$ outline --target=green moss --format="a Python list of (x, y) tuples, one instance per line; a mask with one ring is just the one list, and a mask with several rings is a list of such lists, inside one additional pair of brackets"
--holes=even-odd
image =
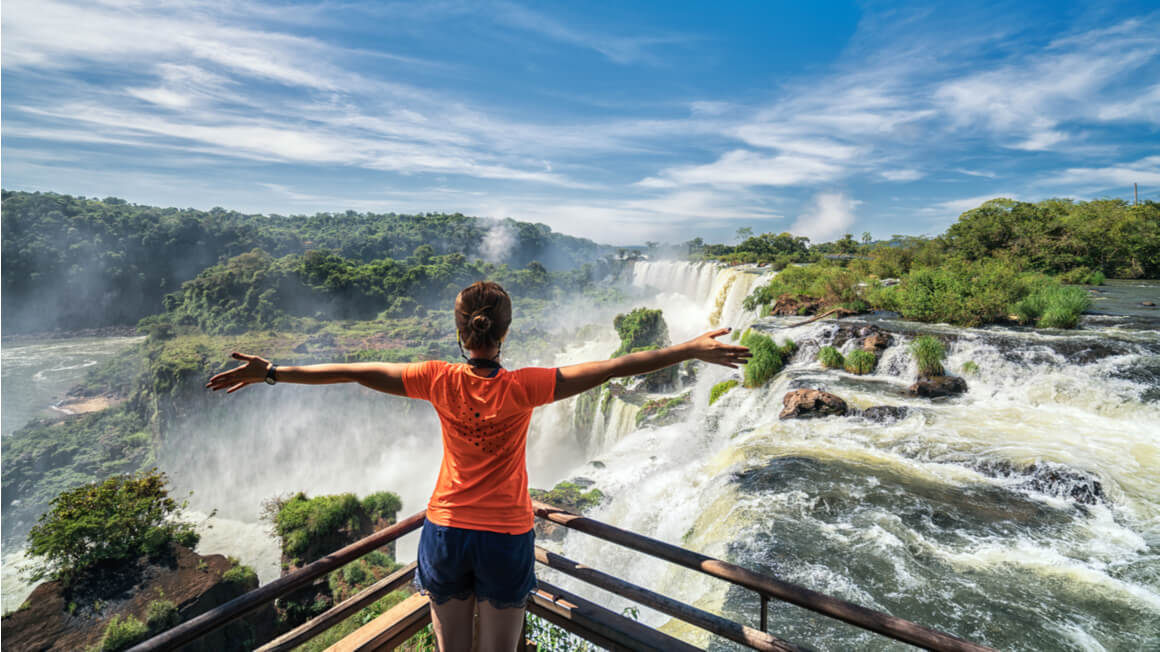
[(604, 497), (602, 492), (594, 488), (586, 492), (577, 484), (564, 480), (548, 491), (533, 488), (529, 490), (532, 498), (547, 503), (582, 513), (587, 510), (598, 505), (603, 501)]
[(736, 379), (730, 379), (716, 384), (711, 388), (709, 398), (709, 405), (713, 405), (718, 400), (729, 391), (741, 383)]
[(834, 346), (825, 346), (820, 349), (818, 355), (818, 359), (824, 368), (831, 369), (840, 368), (844, 367), (845, 360), (841, 353)]
[(911, 353), (915, 356), (918, 366), (920, 375), (929, 377), (946, 375), (942, 362), (946, 356), (945, 347), (941, 341), (931, 335), (924, 335), (916, 338), (909, 345)]
[(870, 352), (862, 350), (854, 350), (845, 358), (845, 370), (850, 373), (860, 375), (868, 374), (873, 371), (877, 363), (877, 359), (876, 355)]
[(645, 402), (636, 414), (635, 423), (638, 428), (647, 421), (651, 421), (658, 425), (665, 425), (675, 409), (688, 404), (691, 396), (691, 392), (687, 392), (677, 397), (652, 399)]
[(962, 373), (970, 375), (976, 375), (979, 371), (979, 366), (973, 361), (967, 361), (962, 364), (961, 369)]

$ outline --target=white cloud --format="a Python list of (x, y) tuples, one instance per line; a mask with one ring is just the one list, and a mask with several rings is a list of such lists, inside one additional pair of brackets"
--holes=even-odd
[(847, 198), (843, 193), (818, 193), (814, 198), (813, 206), (796, 220), (790, 231), (796, 235), (808, 237), (813, 242), (827, 241), (846, 233), (855, 220), (854, 209), (862, 202)]
[[(659, 176), (676, 184), (706, 184), (716, 186), (786, 186), (818, 183), (836, 178), (842, 174), (843, 168), (819, 159), (792, 155), (765, 156), (748, 150), (733, 150), (725, 154), (715, 162), (710, 164), (666, 169)], [(647, 179), (639, 183), (648, 187), (658, 187), (664, 184), (654, 179)]]
[(998, 198), (1018, 199), (1014, 193), (997, 193), (993, 194), (980, 195), (972, 197), (945, 201), (936, 203), (933, 210), (927, 211), (942, 214), (952, 214), (957, 215), (977, 207), (990, 200)]
[(1151, 156), (1130, 164), (1102, 167), (1074, 167), (1049, 176), (1043, 181), (1048, 184), (1069, 187), (1079, 187), (1089, 191), (1105, 189), (1111, 187), (1131, 188), (1133, 183), (1144, 185), (1151, 187), (1160, 186), (1160, 156)]
[(923, 172), (913, 169), (896, 169), (894, 170), (885, 170), (880, 173), (883, 178), (889, 181), (898, 182), (907, 182), (916, 180), (925, 176)]

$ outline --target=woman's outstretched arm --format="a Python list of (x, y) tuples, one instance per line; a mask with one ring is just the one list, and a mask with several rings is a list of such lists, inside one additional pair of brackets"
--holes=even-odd
[(612, 359), (576, 364), (557, 369), (556, 386), (553, 400), (561, 400), (595, 387), (612, 378), (639, 375), (655, 371), (687, 360), (696, 359), (733, 368), (747, 361), (751, 354), (746, 347), (720, 342), (714, 339), (730, 332), (729, 327), (709, 332), (683, 343), (656, 350), (634, 353)]
[[(403, 370), (406, 365), (401, 363), (335, 363), (298, 366), (277, 366), (275, 373), (277, 383), (316, 384), (326, 384), (354, 382), (382, 392), (405, 396), (406, 394), (402, 379)], [(205, 387), (215, 390), (226, 389), (227, 393), (232, 393), (250, 384), (264, 382), (271, 363), (262, 357), (235, 352), (231, 356), (245, 364), (212, 377)]]

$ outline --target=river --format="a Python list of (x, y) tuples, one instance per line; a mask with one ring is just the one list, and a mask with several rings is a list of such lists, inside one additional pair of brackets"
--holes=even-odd
[[(770, 272), (693, 263), (640, 262), (631, 273), (639, 304), (662, 308), (675, 341), (716, 326), (753, 327), (801, 345), (788, 367), (765, 388), (733, 390), (709, 407), (709, 388), (738, 373), (724, 368), (702, 369), (693, 384), (691, 408), (677, 424), (636, 428), (636, 406), (616, 398), (594, 422), (577, 429), (572, 399), (536, 411), (529, 440), (529, 470), (534, 487), (582, 476), (610, 497), (591, 516), (1002, 649), (1155, 650), (1160, 621), (1160, 319), (1138, 302), (1160, 295), (1156, 282), (1114, 282), (1100, 289), (1094, 309), (1074, 332), (1012, 328), (961, 329), (875, 317), (853, 320), (854, 326), (875, 325), (896, 337), (873, 374), (862, 378), (824, 369), (813, 359), (820, 346), (837, 341), (846, 352), (855, 345), (832, 320), (790, 328), (799, 319), (759, 318), (743, 309), (740, 300)], [(276, 549), (258, 518), (262, 500), (293, 491), (367, 493), (388, 489), (401, 493), (406, 514), (421, 508), (433, 484), (440, 452), (437, 425), (426, 407), (355, 388), (260, 387), (222, 400), (168, 436), (160, 460), (181, 491), (192, 489), (197, 510), (219, 509), (221, 522), (203, 545), (255, 565), (264, 583), (277, 575)], [(573, 532), (554, 548), (579, 561), (756, 627), (759, 606), (755, 595)], [(917, 371), (905, 343), (924, 331), (947, 337), (952, 373), (969, 360), (979, 365), (964, 396), (938, 401), (908, 397), (904, 391)], [(769, 630), (780, 637), (820, 649), (910, 649), (784, 605), (771, 605)], [(859, 409), (882, 404), (910, 408), (905, 417), (886, 424), (857, 417), (779, 421), (782, 395), (798, 386), (831, 390)], [(573, 343), (552, 360), (518, 360), (522, 364), (560, 364), (608, 356), (619, 342), (606, 322), (593, 339)], [(640, 619), (714, 649), (732, 649), (643, 608)], [(618, 610), (629, 603), (584, 588)], [(400, 544), (399, 558), (413, 557), (413, 536)]]

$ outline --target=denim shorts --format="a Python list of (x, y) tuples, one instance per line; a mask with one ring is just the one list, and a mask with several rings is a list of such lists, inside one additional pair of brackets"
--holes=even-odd
[(418, 549), (418, 566), (415, 578), (415, 585), (437, 605), (452, 599), (466, 599), (474, 595), (477, 600), (486, 601), (498, 609), (523, 607), (530, 593), (536, 586), (534, 571), (534, 530), (515, 535), (437, 525), (427, 522), (423, 527)]

